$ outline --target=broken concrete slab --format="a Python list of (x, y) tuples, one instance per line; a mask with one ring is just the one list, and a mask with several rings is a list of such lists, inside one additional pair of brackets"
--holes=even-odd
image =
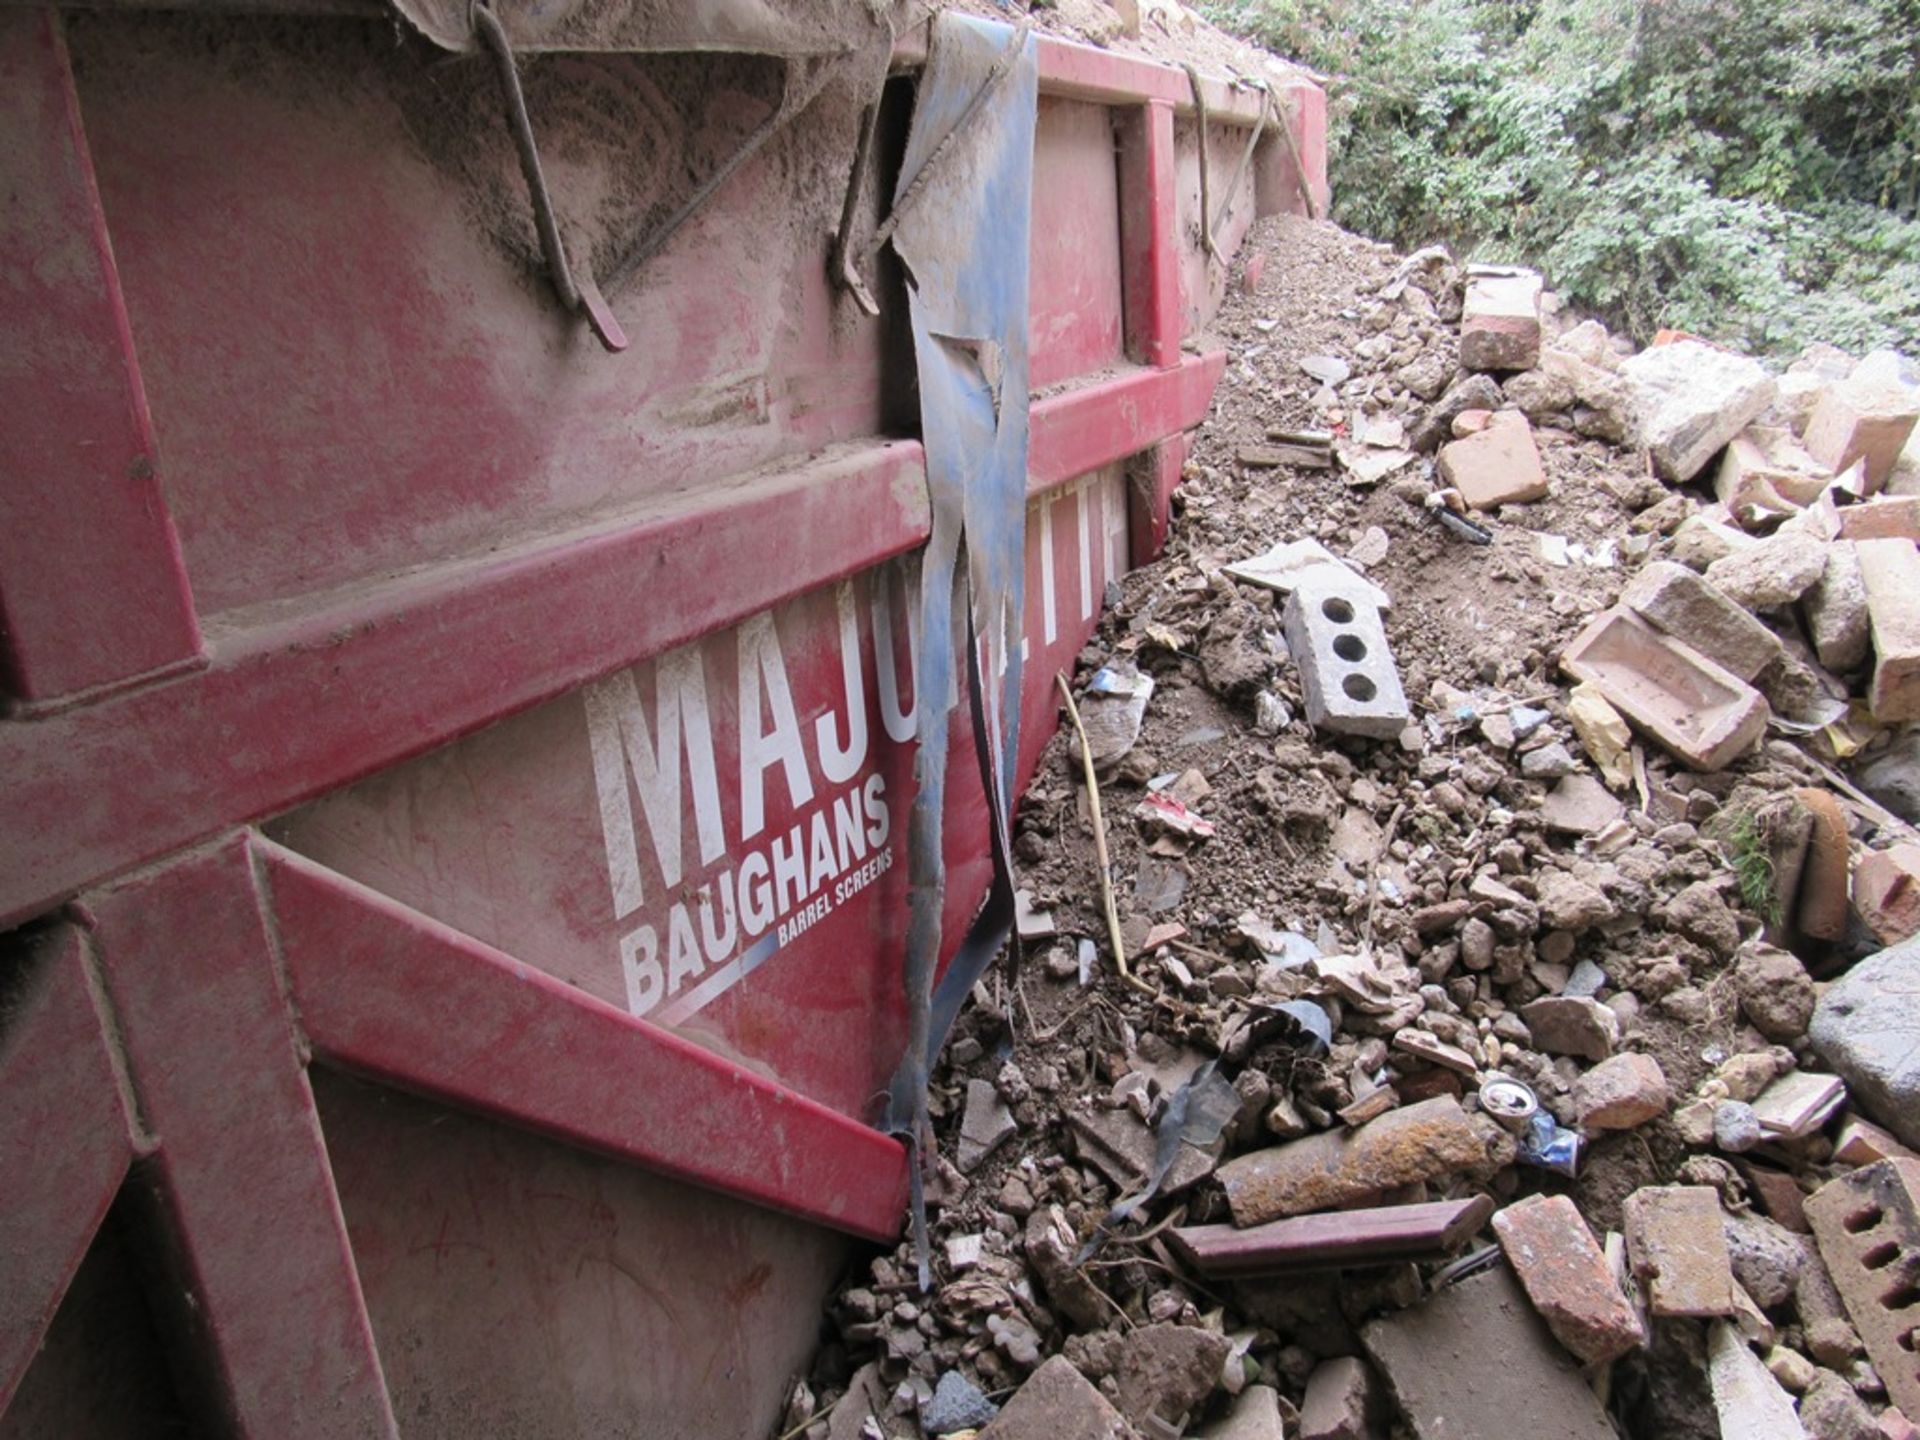
[(1756, 419), (1772, 400), (1777, 386), (1760, 363), (1692, 339), (1652, 347), (1622, 362), (1618, 372), (1629, 388), (1633, 440), (1647, 449), (1660, 473), (1672, 482), (1693, 480), (1731, 439)]
[(1541, 348), (1540, 300), (1544, 283), (1536, 272), (1510, 267), (1470, 268), (1463, 303), (1459, 347), (1459, 365), (1467, 371), (1525, 371), (1537, 365)]
[(1650, 1311), (1656, 1317), (1715, 1317), (1735, 1314), (1731, 1258), (1724, 1232), (1718, 1193), (1710, 1186), (1651, 1186), (1636, 1191), (1624, 1201), (1623, 1216), (1629, 1258), (1635, 1276), (1644, 1286)]
[(1217, 1171), (1236, 1225), (1243, 1227), (1363, 1201), (1395, 1189), (1486, 1164), (1486, 1144), (1456, 1099), (1440, 1096), (1385, 1113), (1352, 1132), (1325, 1132), (1235, 1158)]
[(1737, 1436), (1744, 1440), (1808, 1440), (1791, 1398), (1731, 1323), (1720, 1321), (1711, 1326), (1709, 1336), (1709, 1372), (1715, 1406), (1723, 1436)]
[(1920, 719), (1920, 551), (1912, 542), (1894, 539), (1855, 541), (1867, 598), (1875, 661), (1868, 699), (1874, 718), (1884, 725)]
[(1527, 417), (1517, 411), (1499, 411), (1480, 431), (1442, 446), (1437, 460), (1442, 481), (1458, 490), (1465, 503), (1472, 509), (1491, 511), (1505, 504), (1530, 502), (1545, 498), (1550, 489)]
[(1833, 1180), (1807, 1199), (1805, 1209), (1826, 1268), (1893, 1402), (1907, 1412), (1920, 1413), (1920, 1366), (1914, 1347), (1916, 1330), (1920, 1330), (1920, 1289), (1912, 1270), (1912, 1257), (1920, 1254), (1920, 1161), (1888, 1158)]
[(1466, 1199), (1348, 1210), (1301, 1216), (1248, 1227), (1215, 1224), (1174, 1228), (1168, 1235), (1171, 1245), (1200, 1274), (1212, 1276), (1257, 1276), (1428, 1259), (1458, 1251), (1485, 1223), (1493, 1208), (1491, 1198), (1478, 1196)]
[(1855, 965), (1821, 996), (1808, 1030), (1814, 1051), (1845, 1081), (1855, 1105), (1910, 1146), (1920, 1147), (1920, 938), (1885, 949)]
[(1366, 1363), (1357, 1357), (1345, 1356), (1322, 1362), (1308, 1377), (1299, 1418), (1299, 1440), (1373, 1440), (1384, 1405), (1379, 1386)]
[(979, 1432), (978, 1440), (1113, 1440), (1138, 1440), (1138, 1433), (1092, 1384), (1063, 1356), (1054, 1356), (1034, 1371), (996, 1417)]
[(1679, 638), (1741, 679), (1750, 683), (1783, 649), (1779, 638), (1713, 584), (1688, 568), (1669, 560), (1647, 564), (1624, 589), (1619, 601), (1666, 634)]
[(1371, 604), (1364, 586), (1352, 584), (1342, 576), (1324, 569), (1306, 574), (1288, 597), (1282, 616), (1288, 646), (1300, 670), (1306, 718), (1314, 728), (1378, 738), (1396, 737), (1407, 725), (1410, 713), (1378, 608)]
[(1561, 668), (1575, 679), (1590, 682), (1635, 725), (1697, 770), (1718, 770), (1758, 742), (1770, 713), (1766, 700), (1754, 688), (1686, 644), (1658, 632), (1631, 611), (1617, 607), (1601, 613), (1582, 630), (1561, 657)]
[(1534, 1306), (1559, 1342), (1583, 1364), (1601, 1364), (1617, 1358), (1642, 1343), (1646, 1335), (1638, 1315), (1620, 1288), (1605, 1255), (1572, 1200), (1564, 1196), (1535, 1196), (1510, 1206), (1493, 1216), (1493, 1227), (1504, 1253)]
[(1403, 1419), (1418, 1440), (1494, 1440), (1523, 1431), (1531, 1440), (1615, 1440), (1616, 1433), (1600, 1403), (1506, 1269), (1498, 1268), (1444, 1288), (1422, 1303), (1370, 1323), (1362, 1329), (1362, 1341), (1398, 1405)]

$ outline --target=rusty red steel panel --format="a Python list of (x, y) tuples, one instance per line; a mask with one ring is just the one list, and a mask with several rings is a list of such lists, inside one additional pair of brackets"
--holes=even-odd
[(0, 487), (0, 676), (16, 700), (37, 705), (196, 660), (201, 640), (160, 476), (160, 463), (57, 11), (8, 8), (0, 10), (0, 188), (7, 198), (9, 242), (0, 249), (0, 468), (10, 482)]
[(397, 1435), (308, 1084), (272, 958), (244, 838), (234, 837), (121, 887), (94, 893), (85, 901), (142, 1117), (159, 1142), (149, 1165), (170, 1226), (169, 1246), (209, 1338), (226, 1419), (237, 1434), (259, 1440), (317, 1436), (353, 1440)]
[(1105, 107), (1043, 95), (1038, 104), (1034, 158), (1029, 316), (1030, 386), (1037, 392), (1121, 361), (1123, 259), (1114, 220), (1120, 206), (1110, 111)]
[(1128, 354), (1138, 363), (1168, 368), (1179, 362), (1182, 333), (1181, 283), (1176, 250), (1161, 239), (1175, 224), (1175, 189), (1174, 112), (1170, 102), (1157, 101), (1127, 110), (1117, 117), (1120, 180), (1119, 224), (1125, 277), (1125, 329)]
[(23, 976), (0, 1018), (0, 1253), (8, 1268), (0, 1286), (0, 1413), (4, 1413), (135, 1154), (134, 1132), (88, 978), (80, 933), (64, 924), (36, 937), (8, 960)]
[(1164, 549), (1170, 525), (1172, 494), (1181, 482), (1187, 454), (1186, 436), (1178, 435), (1156, 444), (1136, 458), (1130, 469), (1129, 488), (1131, 563), (1136, 567), (1148, 563)]
[[(209, 670), (31, 722), (0, 728), (0, 925), (38, 914), (85, 886), (233, 824), (270, 814), (587, 682), (905, 551), (925, 537), (926, 505), (918, 444), (895, 442), (732, 485), (701, 506), (562, 537), (348, 592), (214, 639)], [(1036, 403), (1032, 416), (1031, 489), (1043, 490), (1117, 460), (1202, 419), (1225, 358), (1215, 351), (1167, 371), (1134, 371)], [(772, 534), (782, 537), (780, 565), (742, 564), (741, 559)]]
[(290, 983), (303, 1028), (319, 1056), (353, 1071), (871, 1240), (889, 1240), (897, 1233), (906, 1195), (905, 1151), (898, 1142), (696, 1044), (647, 1023), (280, 847), (260, 841), (262, 857)]

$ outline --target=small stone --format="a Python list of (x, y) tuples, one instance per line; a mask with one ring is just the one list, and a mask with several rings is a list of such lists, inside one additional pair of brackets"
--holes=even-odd
[(1019, 1128), (1009, 1107), (990, 1082), (978, 1078), (968, 1081), (956, 1162), (962, 1173), (970, 1173)]
[(1800, 961), (1791, 953), (1758, 942), (1743, 949), (1734, 967), (1735, 989), (1748, 1020), (1768, 1039), (1783, 1043), (1794, 1043), (1804, 1036), (1815, 1009), (1813, 982)]
[(1604, 1061), (1575, 1079), (1571, 1092), (1578, 1124), (1591, 1130), (1627, 1130), (1665, 1114), (1671, 1101), (1668, 1085), (1660, 1066), (1652, 1056), (1639, 1053), (1622, 1053)]
[(922, 1428), (928, 1436), (939, 1437), (961, 1431), (978, 1429), (994, 1419), (1000, 1409), (979, 1388), (959, 1372), (950, 1370), (940, 1376), (932, 1397), (922, 1411)]
[(1611, 1010), (1591, 998), (1552, 996), (1538, 999), (1524, 1006), (1520, 1014), (1533, 1036), (1535, 1045), (1551, 1054), (1575, 1056), (1594, 1061), (1607, 1059), (1619, 1038), (1619, 1021)]
[(978, 1440), (1100, 1440), (1136, 1440), (1135, 1434), (1122, 1415), (1062, 1356), (1055, 1356), (1035, 1370), (993, 1421), (980, 1431)]
[(1797, 1351), (1777, 1344), (1766, 1354), (1765, 1363), (1769, 1371), (1784, 1388), (1796, 1394), (1803, 1392), (1813, 1381), (1818, 1372), (1813, 1363)]
[(1521, 771), (1526, 778), (1544, 780), (1557, 779), (1573, 772), (1576, 761), (1566, 746), (1558, 742), (1553, 742), (1525, 753), (1521, 758)]
[(1299, 1440), (1371, 1440), (1374, 1431), (1372, 1422), (1381, 1405), (1376, 1384), (1364, 1360), (1349, 1356), (1323, 1361), (1308, 1378), (1299, 1419)]
[(1744, 1153), (1757, 1147), (1767, 1137), (1751, 1105), (1741, 1101), (1731, 1100), (1714, 1107), (1712, 1129), (1713, 1142), (1720, 1149), (1729, 1153)]
[(1540, 873), (1536, 882), (1539, 909), (1542, 917), (1551, 928), (1577, 934), (1613, 919), (1617, 909), (1600, 889), (1563, 871), (1551, 870)]
[(1773, 1221), (1752, 1215), (1723, 1215), (1723, 1229), (1734, 1277), (1756, 1302), (1769, 1310), (1784, 1304), (1793, 1297), (1800, 1275), (1809, 1263), (1809, 1250), (1804, 1241)]

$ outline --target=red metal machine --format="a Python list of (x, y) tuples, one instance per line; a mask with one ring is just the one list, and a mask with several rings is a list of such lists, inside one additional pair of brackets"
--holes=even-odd
[[(881, 275), (877, 320), (835, 290), (827, 264), (864, 96), (832, 82), (743, 162), (605, 305), (629, 347), (614, 356), (547, 288), (514, 149), (484, 62), (429, 55), (388, 16), (342, 6), (333, 14), (0, 9), (0, 1250), (0, 1436), (747, 1436), (767, 1433), (851, 1240), (897, 1237), (907, 1189), (903, 1148), (870, 1126), (902, 1044), (899, 951), (916, 706), (908, 622), (928, 516), (921, 449), (902, 403), (898, 276)], [(1055, 721), (1048, 683), (1091, 632), (1106, 580), (1159, 548), (1185, 451), (1224, 362), (1196, 338), (1226, 278), (1203, 248), (1195, 92), (1181, 69), (1042, 37), (1033, 198), (1024, 780)], [(545, 53), (523, 70), (548, 184), (586, 278), (780, 104), (774, 68), (750, 55)], [(1300, 82), (1280, 89), (1240, 194), (1210, 228), (1228, 256), (1255, 214), (1325, 202), (1323, 97)], [(948, 788), (946, 940), (955, 942), (988, 883), (981, 798)], [(1211, 194), (1225, 195), (1267, 99), (1219, 77), (1203, 81)], [(897, 48), (872, 164), (888, 165), (924, 41)], [(949, 767), (974, 764), (962, 706)]]

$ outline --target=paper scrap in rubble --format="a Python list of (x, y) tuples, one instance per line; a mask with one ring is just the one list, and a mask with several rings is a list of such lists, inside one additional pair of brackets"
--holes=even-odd
[(1382, 449), (1365, 444), (1342, 441), (1335, 445), (1335, 453), (1351, 484), (1357, 486), (1373, 486), (1417, 459), (1414, 452), (1402, 448)]
[(1316, 567), (1333, 566), (1382, 611), (1390, 609), (1391, 601), (1386, 592), (1362, 578), (1317, 540), (1309, 539), (1278, 543), (1265, 552), (1224, 566), (1226, 573), (1246, 582), (1264, 586), (1283, 593), (1293, 591)]

